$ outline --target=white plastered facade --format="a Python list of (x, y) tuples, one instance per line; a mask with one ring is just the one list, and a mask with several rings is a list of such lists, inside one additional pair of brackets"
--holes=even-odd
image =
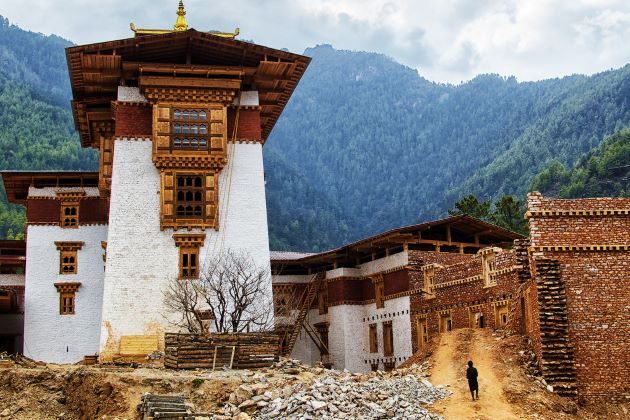
[[(27, 238), (27, 251), (25, 291), (24, 340), (24, 354), (36, 360), (58, 363), (74, 363), (82, 360), (84, 356), (98, 353), (104, 272), (103, 253), (101, 242), (107, 239), (107, 225), (89, 225), (71, 229), (65, 229), (58, 226), (41, 226), (33, 225), (28, 227)], [(82, 241), (83, 245), (77, 254), (77, 274), (67, 275), (59, 274), (60, 252), (55, 245), (55, 241)], [(82, 283), (75, 295), (75, 315), (60, 315), (59, 294), (54, 283), (77, 282)]]
[[(372, 363), (378, 364), (380, 370), (384, 368), (384, 362), (394, 362), (397, 367), (412, 355), (412, 341), (410, 323), (410, 297), (405, 296), (384, 300), (384, 308), (376, 308), (375, 303), (363, 305), (337, 305), (329, 307), (327, 314), (320, 315), (318, 309), (310, 310), (305, 322), (313, 325), (319, 322), (329, 322), (328, 334), (329, 360), (335, 369), (347, 369), (353, 372), (370, 372)], [(401, 252), (359, 265), (355, 268), (340, 268), (326, 271), (326, 278), (329, 282), (340, 277), (356, 277), (367, 276), (408, 265), (408, 252)], [(312, 365), (320, 360), (320, 351), (302, 328), (291, 355), (290, 356)], [(383, 338), (383, 323), (391, 321), (394, 337), (394, 356), (384, 357)], [(309, 282), (312, 276), (287, 275), (275, 275), (274, 284)], [(369, 327), (372, 323), (377, 325), (378, 349), (377, 353), (370, 353), (369, 340)]]
[[(117, 353), (121, 336), (136, 335), (157, 335), (162, 338), (164, 332), (176, 330), (168, 320), (173, 317), (163, 306), (163, 293), (169, 282), (177, 278), (179, 267), (179, 251), (174, 242), (172, 229), (160, 230), (160, 180), (159, 171), (152, 161), (152, 142), (148, 139), (116, 139), (112, 179), (108, 243), (100, 342), (100, 351), (105, 354)], [(228, 164), (221, 172), (219, 178), (219, 230), (205, 230), (206, 240), (200, 251), (200, 263), (202, 270), (204, 261), (225, 250), (238, 250), (247, 252), (256, 265), (270, 270), (262, 146), (258, 143), (229, 144)], [(269, 281), (268, 294), (271, 299), (271, 281)], [(201, 233), (196, 228), (189, 233)]]

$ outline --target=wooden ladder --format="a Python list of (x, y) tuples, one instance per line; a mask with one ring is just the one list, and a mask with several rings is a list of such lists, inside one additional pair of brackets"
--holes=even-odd
[(520, 334), (522, 329), (518, 327), (525, 321), (522, 319), (520, 319), (521, 305), (521, 298), (523, 297), (524, 291), (529, 284), (527, 282), (523, 282), (519, 287), (514, 295), (512, 299), (512, 303), (510, 306), (508, 314), (508, 322), (506, 326), (506, 330), (510, 331), (514, 334)]
[(288, 340), (286, 346), (284, 346), (282, 354), (287, 357), (291, 355), (294, 347), (309, 311), (317, 295), (321, 285), (321, 283), (325, 276), (324, 272), (316, 273), (313, 279), (309, 284), (302, 297), (300, 309), (298, 315), (292, 328), (288, 334)]

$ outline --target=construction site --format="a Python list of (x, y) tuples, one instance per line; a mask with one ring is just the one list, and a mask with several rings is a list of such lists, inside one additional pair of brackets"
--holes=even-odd
[[(533, 191), (526, 199), (528, 237), (464, 213), (393, 229), (320, 253), (270, 251), (262, 148), (310, 62), (308, 57), (235, 39), (240, 32), (200, 32), (188, 27), (181, 0), (174, 29), (141, 29), (132, 24), (133, 37), (66, 48), (72, 94), (73, 117), (83, 147), (99, 151), (98, 172), (2, 170), (2, 179), (9, 203), (26, 207), (26, 240), (0, 241), (0, 419), (346, 419), (369, 418), (420, 419), (577, 419), (630, 418), (630, 316), (630, 198), (555, 199)], [(479, 399), (471, 401), (466, 376), (466, 362), (473, 361), (479, 374)]]

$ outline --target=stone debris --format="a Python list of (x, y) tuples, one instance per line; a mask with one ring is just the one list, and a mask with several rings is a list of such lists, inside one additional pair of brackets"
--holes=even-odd
[(342, 371), (329, 370), (318, 367), (312, 368), (303, 365), (298, 361), (289, 359), (278, 362), (273, 369), (287, 375), (312, 375), (311, 382), (291, 381), (283, 387), (277, 388), (263, 381), (242, 384), (230, 395), (229, 400), (223, 407), (223, 418), (231, 418), (246, 413), (255, 419), (297, 418), (302, 419), (350, 419), (373, 418), (413, 419), (439, 419), (439, 416), (429, 413), (425, 406), (452, 393), (439, 387), (434, 387), (426, 378), (426, 366), (418, 366), (387, 372), (378, 371), (367, 374), (353, 374), (346, 370)]

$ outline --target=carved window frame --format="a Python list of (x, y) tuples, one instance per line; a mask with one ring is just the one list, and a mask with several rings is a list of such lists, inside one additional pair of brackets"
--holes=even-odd
[[(85, 243), (81, 241), (56, 241), (55, 243), (56, 247), (59, 252), (59, 275), (76, 275), (78, 272), (78, 252)], [(65, 261), (66, 258), (71, 259), (72, 257), (73, 261)]]
[(80, 204), (81, 198), (85, 196), (85, 191), (58, 191), (56, 194), (57, 198), (61, 201), (59, 215), (59, 226), (62, 228), (78, 228), (80, 224)]
[[(198, 280), (201, 274), (200, 249), (204, 244), (206, 236), (205, 234), (174, 234), (173, 237), (175, 241), (175, 245), (179, 248), (178, 280)], [(191, 262), (193, 255), (196, 263), (194, 267)], [(195, 271), (191, 274), (193, 268)]]
[[(189, 229), (196, 228), (205, 229), (209, 228), (218, 229), (218, 173), (214, 171), (164, 170), (161, 173), (161, 231), (168, 228), (179, 229), (184, 228)], [(201, 207), (201, 215), (178, 215), (178, 208), (179, 198), (178, 194), (180, 191), (185, 193), (186, 191), (202, 193), (202, 200), (195, 203)], [(201, 177), (201, 187), (194, 187), (189, 190), (185, 185), (182, 187), (177, 184), (180, 177)]]
[(71, 283), (56, 283), (54, 284), (59, 294), (59, 314), (63, 316), (68, 315), (76, 315), (76, 293), (82, 283), (76, 282)]

